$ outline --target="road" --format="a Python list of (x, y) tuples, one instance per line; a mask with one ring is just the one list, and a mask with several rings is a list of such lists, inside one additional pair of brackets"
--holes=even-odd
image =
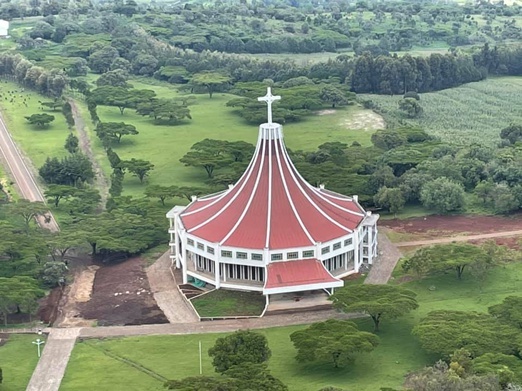
[[(38, 201), (45, 202), (45, 198), (40, 190), (32, 172), (28, 168), (20, 152), (10, 134), (0, 112), (0, 149), (4, 162), (19, 190), (21, 197), (33, 202)], [(59, 226), (50, 212), (48, 214), (50, 218), (49, 223), (42, 218), (38, 219), (40, 225), (54, 232), (59, 231)]]
[(393, 244), (397, 247), (412, 247), (429, 245), (436, 244), (440, 244), (458, 242), (465, 242), (475, 240), (490, 239), (503, 237), (507, 237), (522, 236), (522, 230), (516, 230), (514, 231), (505, 231), (490, 233), (471, 235), (463, 235), (450, 237), (446, 237), (434, 239), (430, 239), (413, 241), (399, 242)]

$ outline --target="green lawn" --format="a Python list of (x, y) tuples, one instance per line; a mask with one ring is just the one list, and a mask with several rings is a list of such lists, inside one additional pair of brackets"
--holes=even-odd
[[(46, 128), (39, 128), (28, 124), (24, 117), (32, 114), (43, 113), (38, 102), (39, 101), (48, 101), (49, 99), (34, 92), (23, 88), (12, 82), (7, 82), (4, 80), (0, 80), (0, 108), (6, 121), (12, 136), (24, 153), (29, 157), (33, 164), (37, 169), (43, 164), (48, 156), (64, 156), (68, 153), (63, 147), (64, 143), (69, 131), (64, 117), (61, 111), (49, 112), (45, 112), (54, 116), (55, 120)], [(9, 94), (8, 91), (15, 92), (14, 94)], [(24, 98), (26, 106), (24, 105)]]
[(200, 317), (244, 316), (250, 315), (254, 316), (261, 315), (265, 306), (265, 298), (260, 292), (245, 292), (225, 290), (216, 290), (191, 300)]
[[(199, 375), (198, 350), (198, 342), (202, 341), (203, 353), (203, 374), (208, 375), (214, 374), (210, 359), (206, 352), (221, 334), (203, 334), (199, 335), (137, 337), (96, 341), (88, 341), (77, 344), (74, 350), (61, 387), (61, 391), (73, 391), (98, 389), (123, 390), (161, 390), (161, 382), (134, 368), (104, 354), (99, 348), (107, 349), (113, 354), (129, 359), (167, 378), (180, 378)], [(291, 391), (316, 391), (322, 387), (330, 385), (363, 391), (374, 391), (385, 385), (397, 387), (402, 383), (403, 374), (409, 369), (421, 367), (430, 361), (429, 357), (421, 351), (416, 340), (410, 337), (411, 322), (388, 322), (381, 333), (381, 345), (371, 354), (361, 356), (351, 368), (337, 370), (327, 365), (300, 365), (294, 359), (296, 352), (289, 339), (289, 335), (304, 326), (298, 326), (268, 329), (259, 331), (267, 336), (272, 353), (270, 368), (272, 373), (288, 385)], [(368, 321), (361, 320), (361, 327), (370, 330), (371, 326)], [(397, 346), (402, 346), (402, 350), (397, 352)]]
[(416, 318), (432, 310), (449, 309), (466, 311), (470, 310), (486, 312), (488, 307), (501, 302), (508, 295), (522, 295), (522, 262), (518, 262), (495, 267), (487, 278), (482, 291), (478, 283), (468, 270), (464, 271), (463, 279), (459, 282), (455, 272), (406, 283), (404, 286), (417, 292), (420, 307), (416, 314)]
[(6, 344), (0, 347), (0, 367), (3, 371), (3, 382), (0, 386), (0, 391), (21, 391), (25, 390), (34, 369), (38, 361), (37, 352), (37, 347), (31, 342), (36, 340), (35, 335), (13, 335), (9, 337)]
[[(154, 184), (188, 186), (201, 186), (207, 178), (203, 169), (186, 167), (178, 161), (195, 142), (208, 138), (232, 140), (231, 141), (242, 140), (255, 144), (258, 133), (258, 126), (245, 123), (226, 103), (235, 96), (227, 94), (215, 94), (211, 100), (207, 95), (198, 95), (196, 104), (190, 107), (193, 120), (174, 126), (154, 125), (149, 117), (143, 117), (128, 108), (122, 116), (117, 108), (105, 106), (98, 106), (98, 114), (103, 122), (118, 122), (122, 121), (135, 125), (140, 133), (135, 136), (125, 136), (120, 144), (113, 148), (124, 161), (133, 158), (149, 160), (156, 166), (149, 177), (148, 184)], [(337, 110), (333, 114), (309, 117), (298, 123), (292, 123), (284, 126), (286, 143), (290, 149), (312, 150), (322, 143), (330, 141), (338, 141), (350, 144), (356, 140), (363, 145), (370, 145), (371, 132), (346, 129), (345, 120), (363, 109), (356, 106)], [(87, 110), (83, 104), (82, 111), (88, 125), (93, 148), (103, 167), (105, 174), (110, 175), (110, 167), (100, 143), (92, 129)], [(173, 97), (179, 95), (173, 86), (163, 83), (145, 84), (141, 81), (132, 80), (133, 87), (152, 89), (161, 97)], [(141, 195), (147, 184), (142, 185), (137, 178), (127, 174), (124, 183), (124, 195)]]
[[(421, 317), (432, 310), (443, 309), (486, 311), (489, 305), (501, 302), (508, 295), (519, 295), (522, 282), (522, 263), (513, 263), (497, 267), (492, 271), (482, 291), (469, 273), (465, 273), (462, 282), (452, 273), (403, 284), (417, 292), (420, 309), (396, 321), (383, 321), (380, 334), (381, 343), (373, 352), (359, 357), (353, 366), (346, 369), (336, 370), (327, 365), (301, 365), (294, 360), (295, 350), (289, 340), (289, 335), (304, 326), (285, 327), (261, 330), (267, 337), (273, 353), (269, 363), (272, 373), (288, 385), (291, 391), (316, 391), (320, 388), (329, 385), (360, 391), (374, 391), (384, 386), (400, 388), (405, 373), (432, 363), (437, 358), (423, 352), (417, 340), (411, 334), (411, 329)], [(166, 378), (179, 378), (198, 375), (198, 344), (201, 340), (205, 353), (219, 335), (213, 334), (139, 337), (104, 340), (92, 340), (75, 346), (61, 390), (74, 391), (104, 388), (114, 390), (158, 390), (161, 382), (130, 366), (108, 357), (98, 349), (102, 348), (130, 360), (156, 372)], [(203, 374), (213, 374), (209, 356), (203, 354)], [(368, 319), (356, 320), (362, 329), (372, 331), (372, 325)], [(398, 269), (394, 276), (398, 279), (402, 274)]]
[(413, 125), (419, 126), (431, 134), (440, 138), (444, 141), (452, 143), (464, 144), (477, 143), (491, 146), (495, 146), (500, 140), (499, 135), (500, 131), (512, 123), (520, 123), (522, 119), (522, 112), (518, 109), (522, 104), (522, 96), (519, 92), (522, 87), (522, 77), (501, 77), (492, 78), (479, 82), (466, 84), (455, 88), (429, 93), (421, 94), (420, 104), (425, 112), (417, 119), (405, 119), (403, 115), (398, 109), (398, 101), (403, 97), (399, 96), (369, 95), (359, 95), (362, 97), (370, 99), (379, 105), (385, 113), (386, 118), (393, 121), (400, 118)]

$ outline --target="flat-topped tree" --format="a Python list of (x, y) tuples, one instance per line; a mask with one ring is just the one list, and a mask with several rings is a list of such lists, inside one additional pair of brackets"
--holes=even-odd
[(138, 177), (142, 184), (145, 178), (154, 167), (154, 165), (148, 161), (137, 159), (132, 158), (131, 160), (126, 161), (122, 161), (120, 164), (123, 169), (126, 169), (134, 175)]
[(20, 217), (23, 221), (26, 232), (29, 232), (30, 222), (39, 216), (44, 216), (50, 209), (42, 202), (32, 202), (25, 199), (21, 199), (14, 203), (10, 203), (7, 210), (10, 215)]
[(374, 322), (374, 330), (379, 332), (379, 326), (382, 319), (392, 319), (400, 317), (417, 308), (416, 293), (398, 286), (385, 285), (362, 284), (364, 285), (349, 285), (337, 290), (329, 299), (333, 301), (334, 307), (346, 313), (359, 312), (368, 314)]
[(191, 151), (187, 152), (179, 161), (186, 166), (203, 167), (207, 173), (208, 178), (212, 178), (214, 170), (220, 168), (224, 167), (230, 164), (232, 160), (227, 154), (228, 142), (221, 140), (205, 139), (196, 143), (191, 147)]
[(121, 122), (118, 123), (114, 122), (100, 122), (96, 128), (96, 132), (98, 136), (101, 140), (105, 140), (109, 141), (115, 141), (118, 143), (120, 143), (123, 136), (126, 135), (135, 135), (139, 134), (139, 133), (134, 125), (128, 124)]
[(493, 316), (499, 320), (504, 323), (511, 324), (515, 326), (520, 329), (522, 329), (522, 297), (516, 296), (509, 296), (504, 299), (502, 303), (492, 306), (488, 308), (488, 312)]
[(165, 200), (168, 198), (173, 198), (179, 194), (179, 188), (176, 186), (170, 186), (152, 185), (147, 187), (145, 191), (145, 195), (150, 198), (157, 197), (160, 201), (163, 206), (165, 205)]
[(520, 330), (511, 325), (505, 324), (488, 314), (471, 311), (460, 311), (439, 310), (430, 312), (414, 327), (412, 334), (418, 337), (423, 348), (430, 352), (438, 354), (444, 358), (448, 358), (455, 350), (463, 348), (470, 352), (472, 358), (488, 353), (516, 354), (517, 348), (517, 337), (520, 333)]
[(353, 362), (359, 353), (368, 352), (372, 351), (379, 343), (379, 337), (374, 334), (368, 332), (360, 331), (355, 323), (348, 321), (331, 319), (324, 322), (314, 323), (305, 329), (297, 331), (291, 334), (290, 338), (298, 352), (296, 360), (300, 362), (315, 361), (324, 361), (331, 362), (335, 368), (342, 367)]
[(190, 83), (195, 86), (201, 86), (206, 88), (210, 98), (218, 87), (222, 86), (231, 82), (231, 77), (218, 72), (201, 72), (193, 75), (191, 79)]
[(60, 200), (74, 195), (78, 189), (75, 187), (67, 185), (50, 184), (47, 189), (44, 193), (47, 199), (54, 204), (55, 207), (58, 207)]
[(145, 90), (127, 89), (122, 87), (106, 86), (95, 88), (89, 95), (88, 101), (101, 105), (113, 106), (118, 107), (122, 116), (126, 108), (135, 108), (139, 103), (148, 101), (154, 98), (156, 94), (151, 90)]
[(47, 127), (51, 122), (55, 120), (55, 116), (44, 113), (41, 113), (43, 114), (33, 114), (29, 116), (24, 117), (30, 124), (35, 125), (41, 128)]
[(466, 243), (451, 243), (422, 248), (416, 251), (414, 255), (407, 259), (402, 266), (405, 271), (411, 270), (420, 275), (424, 273), (437, 272), (445, 272), (449, 270), (455, 270), (458, 280), (462, 279), (464, 271), (468, 266), (471, 267), (476, 263), (480, 261), (492, 262), (492, 256), (484, 251), (481, 247)]

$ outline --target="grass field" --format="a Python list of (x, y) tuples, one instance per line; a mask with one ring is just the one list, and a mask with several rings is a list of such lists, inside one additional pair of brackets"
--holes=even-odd
[(38, 361), (37, 352), (37, 347), (31, 342), (36, 339), (34, 335), (13, 335), (9, 336), (7, 343), (0, 347), (0, 367), (3, 371), (3, 382), (0, 386), (0, 391), (20, 391), (25, 390), (34, 369)]
[[(347, 369), (335, 370), (327, 365), (302, 365), (294, 362), (295, 350), (289, 340), (289, 334), (303, 326), (276, 328), (259, 331), (267, 336), (273, 353), (270, 363), (271, 372), (288, 385), (291, 391), (315, 391), (324, 386), (330, 385), (357, 391), (374, 391), (384, 386), (400, 388), (405, 373), (433, 362), (436, 358), (423, 352), (415, 338), (411, 334), (412, 327), (430, 310), (445, 309), (486, 311), (489, 306), (499, 302), (509, 295), (519, 295), (522, 282), (522, 263), (513, 263), (495, 268), (486, 281), (482, 291), (471, 275), (465, 273), (462, 281), (458, 281), (453, 273), (410, 282), (403, 285), (417, 292), (420, 309), (396, 321), (382, 321), (381, 344), (371, 353), (359, 357), (355, 364)], [(201, 335), (138, 337), (79, 343), (75, 348), (61, 389), (65, 391), (78, 391), (109, 386), (111, 390), (159, 390), (162, 383), (136, 369), (105, 355), (101, 349), (105, 349), (116, 355), (129, 359), (168, 378), (179, 378), (198, 375), (198, 342), (202, 341), (203, 351), (208, 350), (219, 335), (203, 334)], [(210, 358), (203, 354), (203, 374), (213, 374)], [(372, 331), (372, 326), (368, 319), (356, 320), (362, 329)], [(396, 280), (403, 275), (400, 269), (393, 274)]]
[[(206, 352), (213, 344), (219, 334), (200, 334), (202, 335), (140, 337), (99, 341), (87, 341), (76, 345), (74, 350), (61, 387), (61, 391), (73, 391), (99, 389), (122, 390), (161, 390), (161, 382), (128, 365), (107, 356), (100, 348), (108, 350), (113, 354), (129, 359), (167, 378), (180, 378), (199, 375), (198, 352), (198, 342), (202, 341), (203, 353), (203, 374), (208, 375), (214, 374), (210, 359)], [(374, 391), (383, 385), (398, 386), (402, 383), (402, 375), (413, 366), (418, 369), (431, 359), (420, 350), (417, 342), (409, 336), (411, 327), (410, 322), (389, 322), (381, 334), (381, 345), (371, 354), (361, 356), (353, 366), (347, 369), (337, 370), (328, 365), (301, 365), (294, 360), (295, 350), (289, 339), (289, 334), (304, 327), (299, 326), (268, 329), (258, 331), (267, 336), (272, 353), (269, 366), (273, 374), (287, 384), (291, 391), (316, 391), (323, 386), (332, 385), (352, 389), (356, 385), (358, 391)], [(368, 321), (360, 321), (362, 327), (369, 330), (371, 327)], [(400, 344), (405, 348), (400, 352), (395, 348)]]
[[(98, 114), (103, 122), (123, 121), (135, 125), (140, 133), (135, 136), (125, 136), (120, 144), (113, 148), (124, 161), (133, 158), (149, 160), (156, 166), (149, 177), (148, 184), (154, 184), (188, 186), (201, 186), (206, 179), (206, 173), (201, 169), (183, 166), (179, 160), (195, 142), (208, 138), (232, 140), (242, 140), (255, 144), (257, 139), (258, 127), (244, 122), (226, 103), (235, 96), (225, 94), (215, 94), (212, 99), (205, 95), (198, 95), (196, 104), (190, 107), (193, 120), (174, 126), (154, 125), (150, 118), (137, 115), (132, 109), (127, 109), (122, 117), (116, 107), (98, 106)], [(312, 150), (322, 143), (330, 141), (338, 141), (350, 144), (356, 140), (363, 145), (370, 145), (371, 132), (346, 129), (345, 120), (363, 109), (354, 106), (337, 110), (334, 114), (308, 117), (302, 122), (284, 125), (285, 139), (289, 148), (293, 149)], [(110, 167), (100, 143), (92, 129), (86, 108), (83, 106), (82, 111), (86, 120), (95, 153), (101, 162), (105, 173), (110, 175)], [(135, 88), (154, 89), (159, 97), (175, 97), (177, 92), (172, 86), (164, 84), (147, 85), (139, 81), (131, 81)], [(136, 177), (126, 175), (124, 183), (124, 195), (141, 195), (147, 184), (141, 184)]]
[[(43, 113), (38, 102), (39, 101), (49, 101), (50, 99), (18, 86), (17, 84), (0, 79), (0, 108), (13, 138), (32, 162), (37, 169), (43, 164), (48, 156), (64, 156), (68, 153), (63, 147), (64, 143), (69, 131), (63, 115), (60, 111), (50, 112), (44, 111), (54, 116), (55, 120), (47, 127), (42, 129), (29, 124), (24, 117), (33, 114)], [(8, 91), (15, 91), (15, 94), (9, 94)], [(24, 105), (24, 98), (26, 106)]]
[(260, 292), (243, 292), (218, 289), (193, 299), (192, 302), (200, 317), (246, 316), (260, 316), (265, 306), (265, 298)]
[[(519, 108), (522, 104), (522, 95), (519, 91), (522, 87), (522, 78), (516, 77), (500, 77), (474, 83), (470, 83), (462, 86), (437, 92), (421, 94), (420, 104), (425, 112), (417, 119), (405, 119), (407, 123), (420, 126), (432, 135), (440, 137), (444, 141), (461, 144), (478, 143), (493, 146), (500, 140), (499, 136), (500, 130), (512, 123), (522, 123), (522, 112)], [(399, 96), (361, 95), (365, 98), (371, 99), (388, 113), (384, 114), (393, 118), (403, 118), (402, 114), (398, 109), (398, 101), (402, 98)]]

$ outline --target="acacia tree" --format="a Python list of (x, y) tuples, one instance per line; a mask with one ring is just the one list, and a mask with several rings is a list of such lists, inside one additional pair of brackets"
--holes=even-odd
[(222, 140), (205, 139), (196, 143), (191, 147), (191, 151), (187, 152), (180, 160), (180, 162), (187, 166), (203, 167), (207, 173), (208, 178), (212, 178), (214, 170), (220, 168), (224, 167), (232, 162), (232, 160), (227, 153), (227, 142)]
[(191, 79), (191, 84), (195, 86), (201, 86), (206, 88), (211, 99), (213, 94), (217, 88), (226, 84), (230, 83), (231, 77), (218, 72), (203, 72), (194, 74)]
[(381, 285), (366, 284), (362, 285), (348, 285), (336, 291), (329, 299), (333, 301), (334, 307), (344, 312), (360, 312), (368, 314), (374, 323), (374, 330), (379, 332), (379, 326), (382, 319), (393, 319), (404, 315), (419, 307), (416, 298), (416, 293), (398, 286), (386, 285)]
[(139, 133), (134, 125), (128, 124), (121, 122), (118, 123), (114, 122), (99, 122), (96, 128), (96, 132), (101, 141), (107, 141), (107, 144), (110, 145), (112, 141), (117, 141), (115, 142), (120, 143), (123, 136), (126, 135), (135, 135), (139, 134)]
[(235, 391), (252, 390), (275, 391), (288, 391), (288, 387), (283, 384), (280, 380), (272, 376), (264, 364), (256, 364), (248, 363), (232, 366), (229, 370), (225, 371), (220, 378), (204, 376), (190, 377), (179, 380), (171, 380), (165, 383), (166, 389), (184, 391), (190, 390), (205, 391)]
[(428, 351), (448, 358), (455, 350), (463, 348), (470, 352), (473, 358), (489, 352), (495, 353), (514, 354), (517, 349), (516, 337), (520, 331), (512, 326), (503, 324), (488, 314), (474, 312), (437, 310), (431, 312), (414, 327), (413, 334), (418, 337), (423, 348)]
[(47, 127), (55, 118), (53, 115), (51, 115), (44, 113), (40, 113), (42, 114), (33, 114), (30, 116), (23, 117), (31, 124), (33, 124), (41, 128)]
[(481, 247), (466, 243), (451, 243), (431, 246), (422, 248), (416, 251), (414, 255), (403, 262), (403, 270), (407, 271), (412, 270), (419, 275), (429, 272), (435, 272), (451, 270), (455, 270), (458, 280), (462, 279), (464, 271), (468, 266), (473, 267), (474, 263), (481, 262), (492, 263), (492, 258)]
[(123, 169), (126, 169), (134, 175), (138, 177), (142, 184), (145, 178), (149, 173), (154, 167), (154, 165), (148, 161), (140, 159), (136, 159), (132, 158), (131, 160), (126, 161), (122, 161), (120, 164)]
[(355, 323), (348, 321), (331, 319), (324, 322), (314, 323), (306, 329), (297, 331), (291, 334), (290, 338), (298, 352), (296, 360), (300, 362), (315, 361), (326, 361), (332, 363), (335, 368), (341, 367), (353, 362), (359, 353), (372, 351), (379, 343), (379, 338), (374, 334), (367, 332), (359, 331)]
[(11, 312), (13, 308), (21, 305), (30, 301), (36, 302), (37, 299), (43, 297), (44, 293), (39, 287), (36, 280), (30, 277), (22, 276), (8, 278), (0, 277), (0, 312), (3, 316), (4, 320), (4, 325), (7, 326), (8, 316)]
[(47, 189), (44, 193), (45, 197), (57, 207), (62, 199), (73, 196), (78, 189), (75, 187), (66, 185), (62, 185), (50, 184)]
[(213, 364), (216, 372), (222, 373), (228, 370), (235, 365), (240, 365), (246, 363), (261, 364), (267, 361), (271, 355), (271, 351), (268, 346), (268, 341), (264, 335), (248, 330), (239, 330), (225, 337), (218, 338), (215, 344), (208, 352), (209, 356), (213, 358)]
[(148, 101), (154, 98), (156, 94), (151, 90), (144, 90), (128, 89), (121, 87), (107, 86), (103, 86), (95, 89), (89, 94), (88, 103), (92, 104), (112, 106), (118, 107), (122, 116), (126, 108), (135, 108), (139, 103)]
[(50, 209), (42, 202), (32, 202), (25, 199), (19, 199), (16, 203), (12, 203), (8, 205), (8, 212), (10, 215), (20, 217), (23, 221), (26, 233), (29, 233), (30, 228), (30, 224), (36, 217), (45, 215)]
[(165, 200), (168, 198), (173, 198), (179, 194), (179, 188), (176, 186), (170, 186), (152, 185), (147, 187), (145, 191), (145, 195), (150, 198), (157, 197), (160, 201), (163, 206), (165, 205)]
[(498, 319), (502, 322), (507, 324), (511, 324), (517, 328), (522, 329), (522, 297), (516, 296), (509, 296), (504, 299), (502, 303), (492, 306), (488, 308), (488, 312), (493, 316)]

